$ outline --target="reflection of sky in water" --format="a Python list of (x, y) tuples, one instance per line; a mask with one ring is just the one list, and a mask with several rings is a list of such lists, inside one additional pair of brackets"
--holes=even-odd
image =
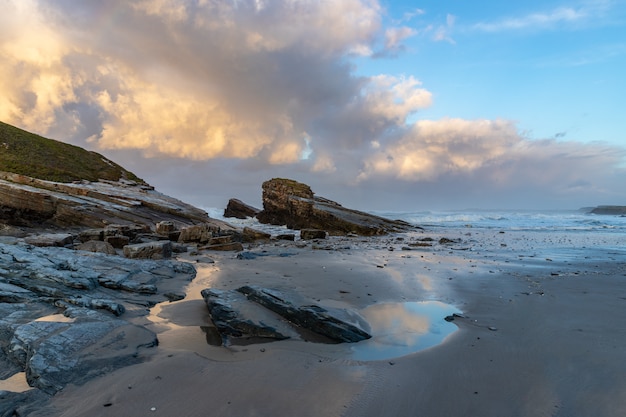
[(431, 347), (441, 342), (450, 334), (456, 330), (457, 326), (444, 320), (446, 316), (461, 312), (452, 306), (436, 301), (426, 301), (422, 302), (390, 303), (375, 304), (361, 311), (361, 314), (370, 325), (372, 338), (355, 344), (351, 347), (353, 352), (353, 358), (359, 360), (379, 360), (399, 357)]

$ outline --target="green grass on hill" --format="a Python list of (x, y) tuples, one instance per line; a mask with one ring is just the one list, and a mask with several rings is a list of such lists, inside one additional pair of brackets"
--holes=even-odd
[(145, 182), (128, 171), (99, 154), (76, 146), (45, 138), (4, 123), (0, 121), (0, 171), (15, 173), (40, 179), (58, 182), (69, 182), (82, 180), (95, 181), (101, 179), (115, 181), (123, 178), (141, 183)]

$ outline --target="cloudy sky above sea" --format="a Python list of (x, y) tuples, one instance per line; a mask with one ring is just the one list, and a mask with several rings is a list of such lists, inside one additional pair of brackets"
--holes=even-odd
[(231, 196), (259, 207), (262, 181), (283, 176), (309, 184), (317, 194), (361, 210), (390, 210), (486, 208), (575, 208), (605, 204), (626, 204), (626, 76), (626, 0), (529, 0), (524, 2), (443, 0), (414, 1), (338, 0), (54, 0), (0, 0), (0, 120), (27, 130), (102, 153), (132, 171), (163, 192), (202, 207), (224, 207)]

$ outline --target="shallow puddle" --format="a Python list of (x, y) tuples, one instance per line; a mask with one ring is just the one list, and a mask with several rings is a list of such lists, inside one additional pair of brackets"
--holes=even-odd
[(375, 304), (364, 309), (360, 313), (369, 324), (373, 338), (351, 345), (352, 357), (358, 360), (380, 360), (401, 357), (436, 345), (442, 342), (445, 338), (458, 329), (456, 325), (445, 320), (445, 316), (462, 313), (453, 306), (437, 301), (425, 301), (421, 302), (389, 303)]

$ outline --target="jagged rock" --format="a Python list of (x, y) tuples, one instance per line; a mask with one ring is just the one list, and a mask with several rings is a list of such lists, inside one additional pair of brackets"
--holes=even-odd
[[(254, 286), (244, 286), (237, 289), (251, 300), (282, 316), (290, 322), (314, 332), (337, 342), (356, 342), (371, 338), (370, 334), (361, 328), (351, 323), (360, 322), (365, 324), (359, 316), (344, 310), (335, 309), (331, 311), (320, 306), (306, 302), (294, 295), (290, 295), (280, 291)], [(339, 317), (345, 315), (345, 319)]]
[(243, 242), (253, 242), (261, 240), (268, 240), (271, 238), (271, 234), (267, 233), (248, 227), (244, 227), (242, 234), (242, 238)]
[(255, 217), (260, 210), (252, 206), (248, 205), (237, 199), (230, 199), (224, 212), (224, 218), (232, 218), (245, 219), (249, 217)]
[(43, 234), (32, 235), (28, 236), (24, 239), (26, 243), (36, 246), (41, 247), (50, 247), (54, 246), (59, 247), (63, 247), (73, 244), (73, 235), (66, 233), (45, 233)]
[(90, 240), (75, 247), (76, 250), (79, 250), (92, 252), (103, 253), (112, 255), (116, 255), (117, 253), (114, 247), (108, 242), (101, 241), (97, 240)]
[(170, 221), (161, 221), (156, 224), (156, 232), (157, 234), (165, 236), (169, 236), (171, 233), (176, 231), (176, 227), (174, 223)]
[(321, 239), (325, 239), (326, 237), (326, 231), (322, 230), (312, 229), (302, 229), (300, 232), (300, 238), (304, 240)]
[(387, 219), (367, 213), (345, 208), (333, 201), (320, 197), (316, 197), (309, 186), (293, 180), (275, 178), (263, 183), (263, 210), (255, 216), (262, 223), (277, 225), (284, 225), (292, 229), (303, 229), (308, 228), (325, 230), (332, 235), (345, 235), (351, 233), (368, 236), (413, 230), (418, 228), (403, 221)]
[(261, 318), (266, 317), (266, 313), (254, 308), (249, 302), (244, 295), (238, 292), (230, 290), (204, 289), (201, 294), (206, 304), (213, 323), (222, 337), (224, 345), (229, 345), (233, 339), (243, 339), (258, 338), (282, 340), (289, 337), (273, 327), (266, 325)]
[(124, 246), (123, 250), (125, 257), (133, 259), (166, 259), (172, 257), (172, 243), (168, 240), (166, 241), (158, 241), (142, 243)]

